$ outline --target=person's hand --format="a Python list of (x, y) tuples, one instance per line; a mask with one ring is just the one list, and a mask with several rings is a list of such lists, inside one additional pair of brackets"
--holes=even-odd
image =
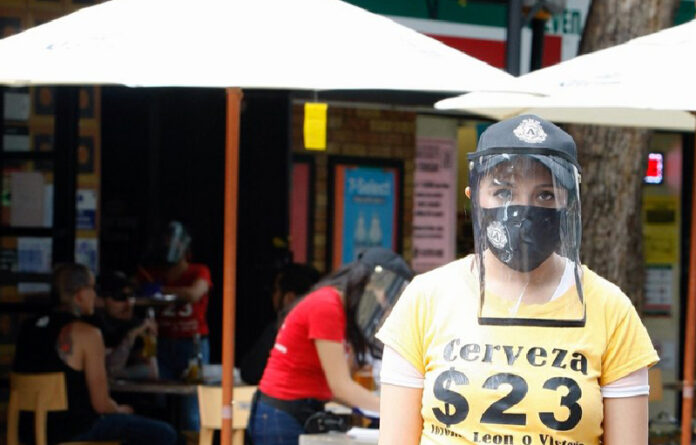
[(124, 414), (133, 414), (134, 412), (133, 408), (131, 406), (123, 404), (119, 404), (118, 406), (117, 404), (117, 413)]
[(146, 318), (140, 326), (139, 328), (141, 329), (143, 333), (156, 336), (158, 332), (158, 328), (155, 319), (150, 318)]
[(145, 334), (153, 335), (157, 336), (157, 322), (153, 319), (147, 318), (138, 326), (130, 330), (131, 339), (134, 340), (136, 338)]

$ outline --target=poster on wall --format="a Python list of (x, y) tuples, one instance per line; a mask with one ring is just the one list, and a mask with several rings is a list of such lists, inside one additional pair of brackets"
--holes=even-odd
[(401, 193), (403, 169), (401, 161), (384, 160), (368, 158), (333, 158), (329, 160), (332, 186), (331, 203), (332, 218), (331, 268), (335, 269), (341, 265), (353, 261), (361, 250), (370, 247), (384, 247), (397, 252), (401, 250)]
[(311, 157), (301, 157), (297, 155), (293, 157), (290, 201), (290, 216), (289, 231), (290, 235), (289, 244), (293, 257), (293, 262), (304, 263), (309, 263), (312, 259), (312, 245), (311, 241), (313, 214), (312, 196), (314, 169), (313, 161)]
[(456, 253), (457, 168), (457, 148), (456, 141), (451, 139), (422, 137), (417, 139), (414, 180), (413, 227), (413, 253), (412, 266), (416, 273), (422, 273), (447, 263), (455, 259)]
[(674, 273), (671, 265), (652, 265), (645, 268), (644, 297), (643, 311), (644, 315), (662, 315), (667, 316), (671, 314), (672, 310), (673, 289)]
[(79, 229), (88, 229), (86, 230), (96, 229), (97, 194), (97, 191), (93, 189), (78, 189), (76, 196), (76, 228)]

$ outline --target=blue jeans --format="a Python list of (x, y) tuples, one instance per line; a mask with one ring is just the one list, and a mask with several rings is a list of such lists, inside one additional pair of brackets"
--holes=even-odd
[(91, 429), (71, 439), (73, 441), (119, 441), (126, 445), (175, 445), (177, 441), (177, 434), (171, 426), (164, 422), (130, 414), (107, 414), (102, 416), (92, 425)]
[[(188, 366), (189, 359), (195, 356), (195, 349), (193, 339), (189, 338), (174, 339), (158, 337), (157, 356), (160, 379), (171, 380), (179, 380)], [(199, 431), (200, 425), (197, 396), (185, 396), (181, 398), (181, 411), (179, 415), (181, 422), (180, 428), (184, 430)], [(208, 364), (210, 361), (210, 348), (208, 338), (201, 338), (200, 343), (200, 348), (203, 364)]]
[(299, 437), (304, 431), (303, 426), (291, 415), (284, 411), (280, 410), (261, 401), (256, 401), (247, 428), (254, 445), (298, 445)]

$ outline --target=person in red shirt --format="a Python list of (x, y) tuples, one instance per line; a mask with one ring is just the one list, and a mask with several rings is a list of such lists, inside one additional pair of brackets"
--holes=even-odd
[[(161, 237), (151, 246), (145, 261), (145, 266), (140, 268), (139, 279), (147, 294), (175, 295), (175, 300), (157, 313), (158, 334), (157, 355), (160, 379), (182, 379), (193, 359), (199, 365), (208, 364), (210, 355), (208, 336), (209, 330), (206, 317), (209, 297), (208, 293), (212, 285), (210, 269), (205, 264), (192, 263), (190, 247), (191, 238), (183, 224), (177, 221), (170, 221)], [(183, 404), (183, 429), (197, 431), (199, 427), (199, 415), (196, 397), (188, 397)]]
[(323, 410), (326, 401), (333, 400), (348, 406), (374, 412), (379, 411), (379, 396), (361, 386), (351, 378), (351, 368), (365, 365), (371, 350), (375, 350), (373, 334), (382, 318), (388, 311), (413, 273), (403, 259), (392, 251), (382, 248), (370, 248), (360, 253), (357, 260), (341, 268), (321, 281), (291, 309), (280, 328), (252, 405), (248, 432), (255, 445), (296, 445), (300, 436), (305, 430), (305, 422), (315, 413)]

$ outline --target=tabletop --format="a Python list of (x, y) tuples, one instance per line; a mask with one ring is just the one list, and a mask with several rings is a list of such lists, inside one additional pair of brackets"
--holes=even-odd
[(196, 394), (197, 386), (205, 383), (198, 383), (168, 380), (134, 380), (116, 379), (109, 382), (111, 392), (147, 393), (182, 395), (192, 395)]
[(306, 434), (300, 435), (299, 441), (299, 445), (375, 445), (378, 441), (378, 430), (370, 430), (362, 428), (353, 428), (347, 433), (332, 432), (323, 434)]

